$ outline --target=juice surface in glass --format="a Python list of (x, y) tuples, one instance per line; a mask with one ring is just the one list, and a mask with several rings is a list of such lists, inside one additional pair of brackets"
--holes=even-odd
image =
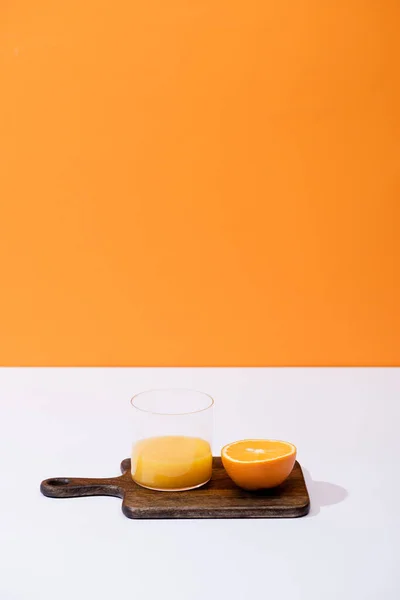
[(141, 486), (157, 490), (183, 490), (200, 486), (208, 482), (211, 477), (212, 467), (212, 456), (210, 444), (201, 438), (181, 436), (160, 436), (140, 440), (133, 445), (131, 463), (133, 480)]

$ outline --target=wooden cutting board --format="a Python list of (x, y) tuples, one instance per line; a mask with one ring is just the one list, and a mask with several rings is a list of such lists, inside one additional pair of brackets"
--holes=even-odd
[(228, 476), (219, 457), (214, 457), (212, 478), (209, 483), (198, 489), (180, 492), (159, 492), (142, 488), (133, 482), (130, 472), (130, 459), (125, 459), (121, 464), (122, 476), (102, 479), (78, 478), (53, 478), (45, 480), (41, 483), (41, 492), (46, 496), (54, 498), (65, 498), (100, 495), (122, 497), (122, 511), (128, 518), (137, 519), (234, 518), (289, 518), (305, 516), (309, 511), (310, 502), (301, 467), (297, 461), (289, 478), (280, 486), (274, 489), (255, 492), (247, 492), (237, 487)]

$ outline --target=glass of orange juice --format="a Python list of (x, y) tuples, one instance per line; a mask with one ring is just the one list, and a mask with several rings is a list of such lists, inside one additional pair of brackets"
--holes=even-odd
[(210, 480), (212, 469), (212, 453), (211, 449), (213, 429), (213, 398), (206, 393), (183, 389), (161, 389), (142, 392), (134, 396), (131, 401), (134, 413), (134, 436), (131, 459), (131, 471), (133, 480), (142, 487), (160, 491), (180, 491), (193, 489), (202, 486)]

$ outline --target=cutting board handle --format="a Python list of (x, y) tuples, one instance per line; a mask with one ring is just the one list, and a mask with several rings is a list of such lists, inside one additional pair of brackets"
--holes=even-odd
[(42, 481), (40, 488), (41, 492), (46, 496), (54, 498), (65, 498), (102, 495), (114, 496), (122, 498), (127, 484), (126, 478), (123, 476), (112, 478), (52, 478)]

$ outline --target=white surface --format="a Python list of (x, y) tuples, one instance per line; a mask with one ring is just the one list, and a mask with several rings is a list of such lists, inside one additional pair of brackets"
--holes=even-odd
[[(400, 369), (78, 369), (0, 369), (0, 455), (1, 459), (0, 564), (0, 600), (98, 599), (123, 598), (193, 600), (263, 597), (292, 600), (398, 600), (400, 596), (399, 554), (400, 526), (400, 481), (399, 465)], [(132, 521), (123, 516), (118, 498), (47, 499), (38, 492), (41, 479), (54, 476), (112, 476), (118, 474), (120, 460), (130, 454), (130, 396), (143, 389), (172, 386), (191, 387), (210, 392), (216, 399), (215, 452), (226, 442), (247, 437), (285, 438), (299, 446), (298, 459), (305, 468), (313, 507), (309, 517), (289, 520)]]

